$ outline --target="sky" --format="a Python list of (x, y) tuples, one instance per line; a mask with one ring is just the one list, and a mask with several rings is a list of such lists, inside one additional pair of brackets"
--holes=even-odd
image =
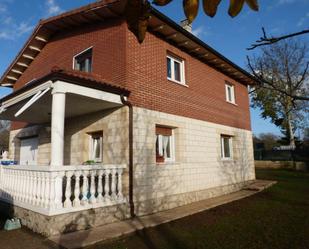
[[(202, 10), (202, 6), (196, 19), (193, 24), (193, 33), (202, 40), (235, 63), (241, 67), (246, 68), (246, 55), (252, 56), (259, 53), (258, 49), (251, 51), (246, 50), (250, 45), (261, 36), (261, 28), (264, 27), (268, 33), (275, 36), (302, 30), (309, 27), (309, 0), (259, 0), (260, 6), (260, 12), (251, 11), (246, 5), (240, 14), (234, 18), (229, 17), (227, 13), (228, 5), (229, 1), (225, 0), (220, 5), (217, 14), (214, 18), (207, 17)], [(17, 0), (0, 0), (0, 74), (2, 75), (19, 51), (39, 20), (95, 1), (93, 0), (29, 0), (25, 1)], [(274, 125), (260, 117), (260, 110), (251, 109), (251, 121), (254, 134), (257, 134), (269, 132), (280, 135), (280, 130)], [(170, 4), (164, 7), (158, 7), (158, 10), (171, 18), (178, 23), (185, 18), (183, 13), (181, 0), (173, 0)], [(0, 87), (0, 98), (11, 92), (8, 88)], [(309, 35), (300, 38), (309, 44)]]

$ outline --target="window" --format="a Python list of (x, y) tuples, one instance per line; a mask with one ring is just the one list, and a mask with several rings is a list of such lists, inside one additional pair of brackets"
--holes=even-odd
[(226, 101), (231, 103), (235, 104), (235, 97), (234, 86), (230, 84), (226, 84), (225, 86), (226, 92)]
[(184, 60), (178, 59), (169, 55), (167, 55), (167, 78), (172, 81), (185, 85), (185, 81), (184, 64)]
[(103, 156), (102, 157), (103, 151), (103, 132), (95, 132), (89, 134), (90, 136), (90, 148), (89, 152), (90, 160), (97, 162), (102, 162)]
[(84, 51), (74, 57), (74, 70), (76, 70), (84, 72), (92, 72), (92, 48), (91, 48)]
[(221, 158), (224, 159), (231, 159), (232, 157), (232, 137), (230, 136), (225, 135), (221, 135)]
[(173, 129), (171, 128), (160, 126), (156, 126), (156, 162), (160, 163), (174, 161), (174, 140)]

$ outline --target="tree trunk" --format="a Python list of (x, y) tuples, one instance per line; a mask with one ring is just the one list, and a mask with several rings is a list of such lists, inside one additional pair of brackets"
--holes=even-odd
[(292, 114), (288, 113), (287, 118), (289, 132), (290, 138), (290, 145), (292, 149), (295, 149), (296, 145), (295, 144), (295, 138), (292, 124), (291, 115)]

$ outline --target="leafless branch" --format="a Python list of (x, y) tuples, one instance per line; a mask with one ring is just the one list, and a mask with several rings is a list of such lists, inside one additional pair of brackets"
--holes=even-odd
[(303, 96), (292, 94), (278, 87), (277, 88), (275, 83), (269, 80), (266, 80), (266, 77), (261, 76), (257, 73), (256, 72), (253, 67), (249, 57), (247, 55), (247, 59), (248, 65), (252, 73), (257, 80), (258, 84), (258, 87), (275, 91), (285, 95), (291, 98), (292, 100), (293, 101), (298, 100), (302, 100), (309, 101), (309, 96)]
[(262, 38), (261, 36), (259, 41), (258, 39), (255, 44), (254, 42), (251, 46), (252, 47), (247, 48), (247, 50), (252, 50), (258, 47), (272, 44), (278, 42), (278, 41), (293, 37), (301, 35), (308, 33), (309, 33), (309, 29), (308, 29), (298, 32), (293, 33), (286, 35), (275, 37), (270, 36), (270, 37), (267, 35), (265, 30), (263, 26), (262, 30), (263, 34)]

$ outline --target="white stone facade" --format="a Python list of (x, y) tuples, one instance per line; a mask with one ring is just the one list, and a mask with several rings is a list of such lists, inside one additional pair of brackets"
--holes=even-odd
[[(251, 131), (221, 125), (208, 122), (154, 111), (141, 108), (133, 107), (134, 117), (134, 194), (135, 210), (137, 215), (147, 214), (175, 207), (236, 191), (255, 178), (252, 138)], [(128, 164), (128, 154), (129, 148), (128, 133), (129, 115), (127, 106), (98, 113), (90, 114), (65, 120), (65, 146), (64, 161), (65, 165), (80, 165), (89, 158), (89, 132), (103, 131), (103, 164)], [(44, 126), (34, 126), (18, 130), (11, 131), (10, 142), (10, 156), (18, 161), (19, 149), (19, 138), (39, 135), (38, 158), (38, 165), (50, 165), (50, 127)], [(168, 126), (173, 128), (175, 151), (175, 161), (166, 163), (156, 163), (156, 125)], [(221, 157), (221, 134), (232, 136), (232, 159), (224, 161)], [(128, 169), (125, 168), (122, 181), (124, 197), (128, 197)], [(60, 234), (68, 224), (63, 224), (57, 230)], [(44, 235), (51, 232), (43, 231)], [(25, 220), (25, 224), (30, 221)]]
[[(137, 203), (137, 211), (141, 213), (148, 213), (147, 209), (154, 209), (151, 211), (156, 211), (181, 205), (205, 198), (230, 192), (234, 190), (237, 184), (240, 188), (242, 183), (255, 179), (253, 152), (252, 135), (251, 131), (239, 129), (179, 116), (138, 108), (134, 108), (134, 130), (135, 180), (134, 189), (136, 202), (148, 203), (145, 207), (143, 204), (139, 211)], [(175, 146), (175, 162), (167, 163), (156, 163), (155, 148), (155, 125), (162, 125), (174, 128)], [(221, 147), (220, 138), (221, 134), (232, 135), (233, 152), (232, 160), (221, 160)], [(188, 194), (194, 195), (194, 192), (201, 194), (188, 201)], [(215, 190), (212, 194), (208, 190)], [(176, 199), (178, 203), (171, 203)], [(221, 186), (221, 191), (217, 188)]]

